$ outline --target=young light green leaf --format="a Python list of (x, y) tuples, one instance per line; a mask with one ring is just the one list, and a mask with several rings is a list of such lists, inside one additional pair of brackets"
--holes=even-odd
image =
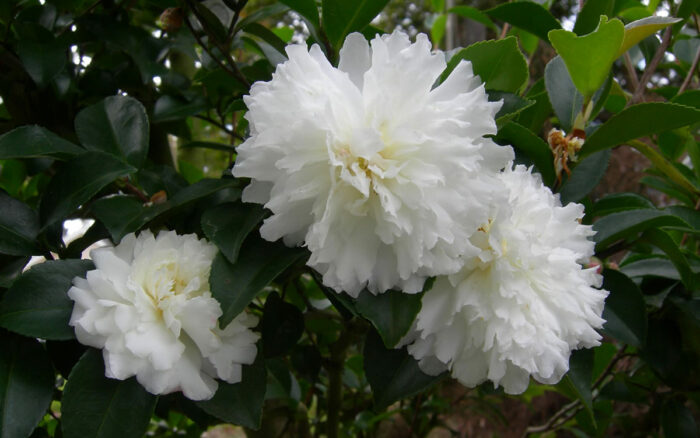
[(61, 408), (62, 429), (64, 438), (137, 438), (142, 437), (145, 433), (156, 403), (156, 397), (145, 390), (133, 377), (127, 380), (107, 379), (101, 351), (93, 349), (88, 349), (71, 371), (64, 389)]
[(133, 173), (137, 170), (113, 155), (101, 152), (86, 152), (65, 164), (52, 179), (40, 202), (40, 215), (44, 228), (66, 217), (87, 201), (104, 187), (120, 177)]
[(647, 319), (644, 299), (638, 286), (624, 274), (618, 271), (606, 269), (603, 274), (604, 280), (602, 288), (610, 292), (606, 300), (602, 317), (606, 320), (602, 330), (621, 342), (640, 348), (646, 342), (647, 326)]
[(463, 60), (471, 61), (473, 69), (475, 75), (479, 75), (481, 79), (486, 85), (486, 89), (517, 93), (527, 82), (529, 75), (526, 59), (518, 47), (517, 38), (511, 36), (500, 40), (489, 40), (476, 43), (457, 52), (449, 61), (445, 70), (441, 75), (440, 82), (444, 81), (458, 64)]
[(665, 102), (651, 102), (631, 106), (613, 116), (592, 134), (585, 142), (579, 156), (582, 158), (600, 150), (623, 144), (627, 141), (692, 124), (700, 121), (700, 111), (688, 106)]
[(585, 98), (590, 98), (603, 84), (608, 77), (612, 64), (618, 56), (618, 52), (624, 37), (624, 26), (621, 21), (614, 19), (609, 21), (602, 15), (598, 27), (593, 33), (579, 37), (574, 33), (562, 29), (549, 31), (549, 40), (564, 61), (575, 86)]
[(0, 159), (48, 157), (63, 160), (68, 159), (85, 151), (84, 149), (62, 138), (48, 130), (36, 125), (28, 125), (19, 127), (0, 136)]
[(267, 372), (262, 355), (258, 354), (255, 362), (250, 366), (243, 365), (242, 378), (239, 383), (231, 384), (219, 381), (219, 387), (213, 398), (209, 400), (197, 402), (196, 405), (207, 413), (227, 422), (256, 430), (260, 427), (263, 405), (266, 393)]
[(367, 335), (363, 352), (365, 374), (372, 390), (375, 410), (382, 410), (397, 400), (411, 396), (427, 389), (445, 377), (446, 373), (435, 376), (427, 375), (421, 371), (416, 360), (408, 354), (406, 348), (398, 349), (390, 349), (386, 348), (380, 336), (374, 331), (370, 331)]
[(358, 297), (355, 306), (358, 312), (370, 321), (382, 338), (384, 345), (388, 348), (393, 348), (408, 331), (421, 308), (421, 302), (422, 294), (406, 294), (400, 291), (390, 290), (376, 296), (365, 289)]
[(462, 17), (470, 19), (482, 24), (491, 29), (497, 32), (500, 32), (500, 28), (494, 24), (492, 20), (488, 16), (478, 9), (470, 6), (456, 6), (446, 11), (449, 13), (453, 13)]
[(90, 150), (107, 152), (116, 156), (125, 158), (128, 163), (140, 168), (144, 163), (147, 155), (149, 144), (149, 124), (145, 109), (141, 103), (133, 98), (125, 96), (111, 96), (82, 110), (75, 118), (75, 127), (76, 133), (82, 145)]
[(39, 221), (36, 212), (22, 202), (13, 198), (0, 189), (0, 192), (0, 230), (0, 253), (10, 255), (32, 255), (38, 252), (35, 241), (39, 230)]
[(382, 10), (388, 2), (388, 0), (322, 0), (322, 15), (323, 27), (332, 45), (336, 50), (340, 48), (346, 36), (353, 31), (360, 31), (372, 21)]
[(655, 16), (649, 17), (634, 21), (625, 25), (624, 38), (617, 54), (618, 57), (622, 55), (633, 46), (637, 44), (644, 39), (649, 36), (668, 26), (683, 21), (679, 18)]
[(221, 328), (226, 327), (250, 302), (266, 286), (291, 265), (304, 257), (307, 253), (299, 248), (289, 248), (278, 242), (273, 243), (263, 240), (257, 236), (251, 235), (244, 243), (240, 250), (240, 256), (233, 265), (221, 253), (217, 254), (212, 265), (210, 280), (212, 295), (220, 302), (223, 313), (219, 320)]
[(50, 358), (38, 340), (26, 338), (0, 330), (0, 393), (0, 438), (28, 437), (44, 415), (51, 401), (55, 382), (55, 378)]
[(561, 29), (561, 25), (548, 10), (536, 3), (532, 2), (514, 2), (512, 3), (505, 3), (484, 12), (490, 16), (502, 20), (516, 27), (518, 27), (535, 35), (544, 41), (548, 41), (548, 33), (552, 30)]
[(433, 22), (431, 29), (431, 40), (435, 46), (439, 46), (444, 36), (446, 28), (447, 20), (447, 16), (444, 14), (440, 14)]
[(94, 267), (90, 260), (73, 260), (48, 261), (34, 266), (20, 276), (6, 293), (0, 303), (0, 326), (12, 331), (28, 337), (55, 340), (65, 340), (74, 338), (73, 328), (68, 325), (73, 307), (73, 302), (67, 297), (67, 292), (72, 285), (72, 280), (76, 277), (84, 277), (86, 272)]

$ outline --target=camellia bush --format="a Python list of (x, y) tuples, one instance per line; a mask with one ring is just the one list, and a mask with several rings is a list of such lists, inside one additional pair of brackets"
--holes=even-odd
[[(486, 418), (499, 427), (527, 435), (695, 437), (700, 406), (700, 144), (696, 141), (700, 118), (698, 1), (586, 1), (564, 14), (549, 2), (498, 2), (482, 10), (462, 3), (448, 9), (442, 1), (411, 3), (429, 18), (413, 27), (391, 22), (387, 1), (315, 0), (2, 0), (0, 8), (0, 437), (67, 437), (214, 436), (209, 429), (230, 423), (248, 436), (459, 436), (450, 418)], [(636, 193), (599, 183), (621, 150), (647, 166)], [(488, 39), (446, 51), (455, 20), (483, 30)], [(528, 424), (513, 424), (502, 403), (517, 400), (525, 411), (537, 410), (537, 399), (554, 403)]]

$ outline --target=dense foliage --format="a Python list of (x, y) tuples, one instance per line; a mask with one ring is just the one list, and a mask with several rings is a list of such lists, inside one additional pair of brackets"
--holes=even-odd
[[(381, 436), (391, 423), (408, 425), (404, 433), (422, 436), (435, 428), (452, 431), (446, 419), (461, 407), (448, 390), (458, 384), (446, 374), (426, 375), (403, 343), (421, 309), (421, 298), (435, 284), (429, 279), (419, 294), (361, 292), (353, 297), (325, 285), (321, 274), (307, 265), (310, 249), (262, 239), (258, 228), (271, 213), (258, 204), (241, 201), (248, 179), (232, 177), (237, 147), (251, 136), (243, 99), (256, 81), (270, 81), (276, 67), (287, 60), (289, 43), (316, 44), (334, 66), (347, 34), (358, 31), (369, 40), (393, 28), (397, 5), (386, 0), (281, 0), (277, 2), (234, 0), (2, 0), (0, 8), (0, 437), (82, 437), (195, 436), (222, 422), (242, 426), (249, 436)], [(565, 205), (576, 202), (585, 205), (584, 225), (593, 225), (596, 258), (589, 262), (601, 271), (606, 297), (601, 345), (572, 352), (568, 373), (555, 385), (532, 382), (523, 394), (512, 396), (487, 381), (463, 395), (474, 403), (462, 416), (482, 415), (497, 425), (507, 420), (497, 408), (506, 396), (526, 402), (558, 392), (558, 409), (525, 432), (545, 436), (563, 428), (578, 436), (698, 436), (697, 414), (700, 408), (700, 144), (696, 139), (699, 120), (700, 1), (587, 0), (574, 17), (559, 16), (551, 1), (503, 3), (483, 10), (462, 3), (447, 11), (443, 0), (407, 9), (430, 25), (433, 47), (440, 48), (453, 17), (483, 28), (489, 39), (449, 51), (443, 80), (466, 59), (483, 82), (490, 101), (504, 100), (496, 119), (495, 143), (514, 146), (516, 162), (531, 166)], [(192, 401), (179, 392), (155, 396), (134, 379), (108, 379), (100, 350), (80, 344), (70, 322), (74, 304), (70, 286), (101, 262), (86, 257), (89, 247), (119, 244), (140, 230), (171, 230), (204, 238), (216, 246), (209, 279), (212, 297), (219, 301), (218, 326), (223, 329), (247, 314), (257, 316), (257, 358), (243, 366), (239, 383), (221, 381), (210, 400)], [(605, 196), (593, 195), (619, 145), (647, 158), (644, 195), (608, 187)], [(573, 20), (573, 31), (563, 30), (561, 22)], [(76, 223), (85, 228), (75, 236)]]

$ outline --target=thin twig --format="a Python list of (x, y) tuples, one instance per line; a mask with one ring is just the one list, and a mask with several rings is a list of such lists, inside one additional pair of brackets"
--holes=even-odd
[(662, 38), (662, 41), (651, 61), (646, 67), (644, 72), (634, 93), (628, 104), (628, 106), (638, 102), (642, 97), (646, 88), (647, 83), (649, 82), (660, 62), (663, 58), (671, 40), (671, 27), (667, 27)]
[(232, 70), (227, 66), (222, 63), (209, 49), (195, 30), (190, 21), (189, 17), (185, 16), (184, 21), (186, 25), (192, 34), (197, 42), (202, 48), (222, 69), (230, 74), (234, 74)]
[(700, 46), (697, 51), (692, 64), (677, 94), (680, 94), (684, 92), (688, 86), (700, 61)]
[(639, 79), (637, 75), (635, 67), (633, 66), (629, 52), (625, 52), (623, 56), (628, 77), (629, 81), (630, 81), (631, 89), (636, 90), (639, 86)]
[(131, 183), (127, 181), (123, 181), (124, 187), (124, 189), (130, 193), (135, 195), (139, 200), (145, 203), (150, 202), (150, 198), (137, 187), (135, 186)]
[(500, 40), (501, 39), (505, 38), (509, 29), (509, 23), (505, 23), (503, 27), (500, 35), (498, 39)]
[(242, 141), (243, 137), (239, 134), (230, 129), (220, 122), (215, 120), (210, 117), (202, 115), (195, 115), (194, 117), (205, 121), (215, 126), (224, 131), (231, 136), (237, 139)]

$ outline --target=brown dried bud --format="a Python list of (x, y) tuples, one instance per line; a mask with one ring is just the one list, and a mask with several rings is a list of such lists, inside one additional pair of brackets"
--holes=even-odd
[(157, 25), (162, 29), (167, 32), (172, 33), (176, 32), (182, 27), (184, 18), (184, 13), (182, 9), (178, 7), (172, 7), (164, 10), (157, 21)]

